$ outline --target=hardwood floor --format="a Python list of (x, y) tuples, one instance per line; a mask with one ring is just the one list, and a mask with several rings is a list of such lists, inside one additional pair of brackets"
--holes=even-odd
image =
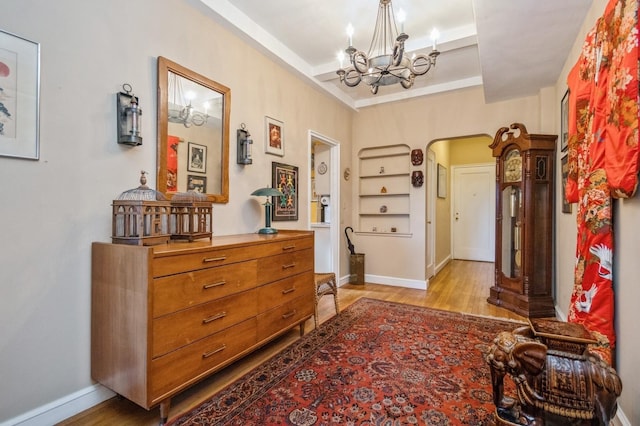
[[(493, 282), (494, 263), (462, 261), (454, 260), (441, 270), (436, 277), (431, 280), (428, 291), (371, 284), (358, 285), (348, 284), (339, 288), (339, 308), (343, 309), (362, 297), (372, 298), (478, 315), (520, 320), (526, 319), (514, 313), (487, 303), (489, 289)], [(170, 411), (170, 418), (187, 411), (281, 350), (299, 337), (298, 327), (259, 350), (174, 397)], [(124, 425), (149, 426), (158, 424), (159, 412), (158, 408), (148, 411), (121, 397), (115, 397), (58, 424), (60, 425)], [(332, 297), (326, 295), (319, 302), (320, 322), (325, 321), (335, 314)], [(313, 319), (309, 319), (305, 326), (307, 332), (313, 328)]]

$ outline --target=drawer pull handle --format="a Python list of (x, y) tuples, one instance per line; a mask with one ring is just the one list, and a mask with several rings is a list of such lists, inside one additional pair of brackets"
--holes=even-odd
[(282, 319), (287, 319), (292, 317), (297, 314), (297, 310), (294, 309), (288, 313), (282, 315)]
[(291, 288), (282, 290), (282, 294), (288, 294), (296, 291), (296, 288), (294, 287)]
[(295, 245), (291, 245), (289, 246), (285, 246), (281, 249), (284, 251), (294, 250), (296, 246)]
[(203, 259), (203, 263), (218, 262), (226, 260), (226, 256), (219, 256), (221, 257), (209, 258), (205, 258)]
[(295, 261), (294, 263), (289, 264), (287, 265), (283, 265), (282, 268), (283, 270), (286, 269), (294, 268), (296, 265)]
[(226, 349), (226, 345), (223, 344), (222, 346), (216, 349), (209, 352), (203, 353), (202, 358), (207, 358)]
[(202, 322), (204, 323), (202, 324), (207, 324), (216, 320), (226, 317), (227, 313), (224, 311), (219, 313), (218, 313), (207, 318), (204, 318)]
[(210, 289), (216, 287), (222, 286), (226, 284), (226, 281), (221, 281), (219, 282), (208, 284), (203, 285), (203, 289)]

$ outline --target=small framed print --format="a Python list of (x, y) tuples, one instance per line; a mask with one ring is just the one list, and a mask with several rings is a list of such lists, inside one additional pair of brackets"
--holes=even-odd
[(447, 169), (442, 165), (438, 163), (437, 168), (437, 198), (447, 198)]
[(562, 187), (561, 192), (562, 201), (561, 199), (562, 207), (562, 213), (572, 213), (572, 205), (567, 201), (565, 188), (566, 186), (568, 175), (568, 155), (565, 154), (561, 160), (561, 177), (562, 175), (561, 184)]
[(568, 147), (568, 134), (569, 112), (569, 90), (567, 90), (564, 95), (561, 102), (561, 151), (566, 151)]
[(192, 190), (199, 193), (206, 194), (206, 186), (207, 178), (203, 176), (191, 175), (187, 175), (187, 189)]
[(273, 155), (284, 156), (284, 123), (271, 117), (265, 116), (265, 152)]
[(40, 85), (40, 44), (0, 30), (0, 156), (39, 160), (39, 107)]
[(188, 142), (188, 161), (187, 170), (193, 172), (206, 173), (207, 146)]
[(298, 167), (280, 163), (272, 162), (272, 188), (277, 188), (285, 195), (273, 197), (272, 221), (298, 221)]

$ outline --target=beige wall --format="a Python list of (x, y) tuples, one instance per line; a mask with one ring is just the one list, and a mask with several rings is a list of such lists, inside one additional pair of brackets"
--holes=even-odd
[[(306, 228), (309, 205), (306, 183), (309, 178), (309, 152), (308, 133), (311, 129), (341, 143), (341, 157), (349, 162), (352, 110), (291, 74), (219, 26), (193, 6), (199, 2), (176, 0), (116, 0), (103, 2), (78, 0), (3, 0), (0, 27), (4, 30), (41, 43), (41, 160), (27, 161), (0, 157), (1, 196), (0, 217), (4, 225), (0, 253), (0, 396), (0, 423), (78, 391), (90, 390), (90, 246), (92, 241), (109, 241), (111, 233), (111, 202), (120, 192), (138, 186), (140, 170), (150, 171), (149, 185), (155, 188), (156, 152), (156, 57), (166, 57), (231, 88), (230, 200), (227, 205), (213, 205), (213, 235), (253, 232), (264, 225), (264, 208), (250, 192), (271, 182), (271, 161), (279, 161), (299, 167), (301, 185), (299, 222), (278, 222), (278, 228)], [(132, 85), (143, 109), (143, 146), (133, 148), (116, 144), (115, 95), (125, 82)], [(264, 154), (264, 115), (284, 121), (285, 158)], [(236, 165), (235, 130), (243, 121), (254, 137), (253, 166)], [(340, 205), (349, 212), (350, 197)], [(351, 189), (341, 180), (348, 197)]]

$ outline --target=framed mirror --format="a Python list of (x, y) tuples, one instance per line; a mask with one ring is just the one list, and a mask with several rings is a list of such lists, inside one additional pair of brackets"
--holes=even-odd
[(170, 198), (177, 192), (192, 190), (204, 193), (212, 203), (227, 203), (229, 196), (229, 135), (230, 89), (220, 84), (163, 57), (158, 57), (158, 132), (157, 155), (157, 190), (163, 193)]

